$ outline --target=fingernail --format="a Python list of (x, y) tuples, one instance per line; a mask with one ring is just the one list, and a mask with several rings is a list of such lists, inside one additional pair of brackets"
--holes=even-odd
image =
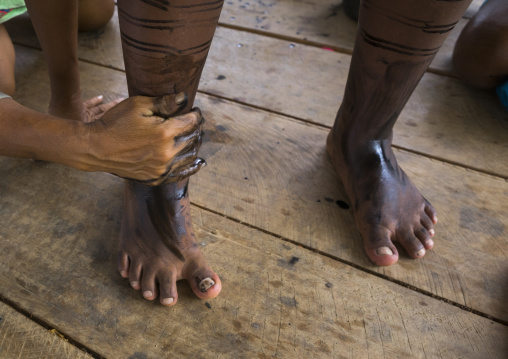
[(434, 216), (433, 218), (433, 222), (435, 225), (438, 221), (438, 220), (437, 216)]
[(434, 243), (432, 239), (428, 239), (426, 242), (429, 247), (431, 247), (435, 244)]
[(139, 289), (139, 282), (137, 281), (133, 281), (132, 280), (131, 285), (134, 289)]
[(144, 297), (147, 298), (151, 297), (153, 295), (152, 291), (144, 291), (143, 294)]
[(390, 248), (386, 247), (381, 247), (377, 249), (376, 252), (379, 255), (393, 255), (393, 251)]
[(185, 102), (187, 96), (186, 95), (184, 92), (180, 92), (182, 93), (178, 93), (175, 97), (175, 102), (178, 104), (183, 104), (181, 103)]
[(125, 278), (125, 277), (129, 276), (128, 275), (127, 271), (122, 271), (121, 270), (120, 275)]
[(97, 98), (101, 100), (103, 99), (103, 95), (99, 95)]
[(208, 289), (214, 285), (215, 285), (215, 282), (210, 278), (205, 278), (199, 283), (199, 287), (201, 291), (202, 292), (206, 292), (207, 290)]
[(433, 236), (435, 235), (435, 233), (434, 229), (430, 229), (429, 232), (430, 235)]
[(172, 298), (166, 298), (162, 299), (162, 304), (165, 305), (169, 305), (173, 303), (174, 299)]
[(425, 253), (425, 249), (422, 248), (422, 249), (417, 252), (416, 251), (416, 256), (418, 257), (422, 257)]

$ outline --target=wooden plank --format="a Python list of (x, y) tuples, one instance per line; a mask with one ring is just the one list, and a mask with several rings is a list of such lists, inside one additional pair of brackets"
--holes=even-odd
[[(357, 22), (350, 19), (344, 12), (341, 1), (331, 0), (322, 0), (300, 1), (288, 0), (284, 1), (276, 0), (255, 0), (247, 2), (243, 0), (230, 0), (225, 2), (219, 23), (224, 26), (232, 26), (237, 29), (253, 30), (268, 35), (295, 41), (309, 42), (318, 47), (329, 47), (341, 51), (352, 53), (356, 36)], [(450, 33), (445, 43), (430, 67), (434, 71), (457, 76), (450, 61), (454, 45), (463, 28), (467, 23), (467, 19), (461, 19), (454, 30)], [(472, 4), (469, 16), (475, 13), (476, 6)]]
[[(324, 150), (326, 130), (287, 119), (283, 117), (226, 102), (207, 96), (198, 96), (198, 105), (205, 110), (207, 137), (202, 149), (203, 156), (208, 159), (209, 166), (194, 177), (193, 201), (197, 204), (256, 226), (328, 254), (392, 277), (419, 288), (502, 319), (508, 321), (508, 309), (505, 305), (504, 284), (508, 282), (508, 265), (506, 247), (506, 223), (508, 204), (499, 200), (508, 196), (508, 184), (504, 180), (470, 171), (401, 151), (396, 151), (401, 164), (424, 194), (437, 207), (441, 221), (437, 228), (436, 250), (431, 252), (422, 260), (414, 261), (402, 256), (399, 264), (389, 268), (375, 268), (366, 257), (350, 211), (341, 210), (333, 201), (346, 198), (331, 168)], [(124, 77), (122, 73), (82, 63), (84, 93), (90, 96), (105, 88), (107, 99), (126, 93)], [(18, 76), (26, 79), (20, 82), (18, 99), (25, 104), (44, 109), (48, 94), (47, 85), (41, 78), (43, 71), (38, 65), (20, 62)], [(331, 204), (325, 198), (334, 199)]]
[[(350, 56), (316, 48), (283, 41), (231, 30), (218, 29), (200, 85), (200, 90), (328, 126), (332, 125), (342, 99), (350, 63)], [(411, 97), (395, 127), (395, 144), (406, 149), (485, 171), (508, 178), (508, 162), (503, 159), (508, 151), (508, 116), (495, 94), (470, 88), (455, 79), (427, 73)]]
[[(216, 35), (201, 81), (200, 90), (325, 125), (331, 127), (341, 101), (349, 68), (350, 56), (317, 48), (228, 29), (219, 28)], [(395, 144), (400, 147), (508, 178), (508, 162), (504, 160), (503, 154), (508, 152), (508, 116), (495, 94), (470, 88), (457, 80), (432, 74), (426, 74), (401, 115), (395, 129)], [(122, 63), (120, 41), (114, 37), (117, 32), (108, 27), (103, 35), (86, 34), (80, 37), (80, 55), (89, 61), (116, 66)], [(31, 39), (34, 35), (18, 34), (20, 39)], [(24, 26), (19, 29), (26, 29), (30, 27)]]
[[(115, 8), (115, 13), (111, 21), (106, 24), (104, 28), (91, 32), (80, 32), (78, 35), (78, 55), (80, 59), (95, 62), (110, 67), (123, 70), (125, 69), (123, 59), (119, 30), (118, 17)], [(5, 25), (13, 42), (17, 44), (40, 49), (41, 47), (33, 27), (28, 12), (5, 23)]]
[(507, 320), (508, 310), (505, 304), (505, 285), (508, 281), (508, 252), (503, 249), (508, 243), (507, 233), (508, 203), (499, 199), (508, 197), (508, 182), (502, 179), (474, 172), (402, 151), (395, 151), (400, 163), (421, 191), (437, 208), (440, 220), (436, 230), (436, 249), (421, 260), (412, 260), (402, 255), (398, 265), (386, 268), (378, 268), (372, 265), (364, 254), (361, 239), (355, 228), (352, 213), (337, 206), (335, 200), (348, 200), (329, 164), (324, 146), (327, 130), (289, 120), (283, 117), (258, 111), (205, 97), (200, 97), (200, 105), (205, 111), (208, 122), (206, 142), (202, 148), (202, 155), (208, 160), (209, 166), (195, 176), (193, 202), (318, 250), (397, 279), (459, 303)]
[[(231, 1), (225, 3), (220, 22), (226, 26), (241, 24), (241, 28), (248, 30), (259, 30), (269, 36), (282, 36), (288, 40), (318, 43), (312, 46), (327, 47), (343, 52), (351, 54), (354, 44), (356, 33), (356, 23), (347, 17), (340, 6), (330, 13), (322, 10), (331, 6), (306, 3), (305, 7), (295, 7), (286, 2), (277, 2), (271, 6), (264, 1), (235, 4)], [(79, 58), (124, 70), (117, 14), (115, 10), (113, 18), (104, 28), (94, 32), (84, 32), (79, 34)], [(461, 19), (454, 30), (450, 34), (431, 65), (431, 69), (436, 72), (456, 76), (451, 60), (454, 45), (463, 28), (467, 24), (467, 20)], [(40, 48), (39, 42), (32, 27), (28, 13), (5, 24), (15, 43)], [(229, 32), (227, 37), (234, 42), (237, 32)], [(291, 16), (284, 16), (280, 14), (289, 9)], [(267, 8), (268, 10), (257, 9), (256, 7)], [(272, 29), (272, 23), (276, 26)], [(219, 27), (219, 31), (224, 29)]]
[(472, 0), (472, 2), (471, 4), (464, 15), (464, 17), (469, 19), (473, 17), (479, 9), (484, 2), (486, 2), (486, 0)]
[(106, 358), (266, 358), (275, 356), (282, 358), (379, 358), (383, 357), (404, 358), (442, 357), (447, 358), (504, 358), (507, 348), (505, 326), (343, 264), (201, 209), (192, 208), (198, 238), (209, 261), (222, 277), (223, 291), (219, 297), (207, 303), (195, 298), (186, 284), (179, 283), (179, 304), (171, 309), (144, 300), (117, 273), (115, 261), (122, 203), (122, 181), (108, 174), (87, 174), (52, 164), (0, 158), (0, 217), (3, 224), (0, 228), (0, 294)]
[(90, 359), (93, 357), (80, 350), (63, 339), (54, 331), (49, 331), (27, 318), (17, 312), (5, 304), (0, 301), (0, 358), (5, 359), (21, 358), (26, 359)]

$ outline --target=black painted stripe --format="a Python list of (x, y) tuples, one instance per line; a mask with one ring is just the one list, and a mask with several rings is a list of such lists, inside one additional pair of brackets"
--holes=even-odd
[(196, 13), (203, 12), (214, 11), (222, 8), (223, 4), (221, 4), (213, 8), (200, 10), (191, 11), (188, 13)]
[(429, 48), (420, 48), (412, 47), (405, 45), (404, 45), (376, 37), (369, 34), (364, 30), (360, 28), (361, 29), (359, 29), (363, 36), (368, 38), (372, 41), (374, 41), (382, 43), (386, 45), (397, 47), (402, 49), (407, 50), (418, 52), (426, 52), (435, 51), (440, 49), (440, 45), (439, 47)]
[(224, 3), (223, 2), (223, 0), (216, 0), (218, 1), (207, 2), (198, 4), (184, 5), (173, 5), (169, 4), (168, 7), (171, 8), (189, 9), (192, 8), (204, 6), (211, 6)]
[(119, 8), (119, 13), (122, 15), (129, 17), (130, 19), (145, 23), (156, 23), (161, 24), (178, 23), (184, 21), (182, 20), (155, 20), (142, 18), (136, 17), (131, 15), (121, 8)]
[(165, 11), (168, 11), (168, 7), (160, 4), (155, 1), (151, 0), (138, 0), (146, 4)]
[[(121, 34), (122, 39), (123, 43), (129, 46), (145, 52), (159, 53), (167, 55), (194, 55), (208, 50), (210, 45), (211, 41), (208, 41), (207, 43), (194, 47), (182, 50), (178, 50), (172, 47), (167, 46), (163, 45), (158, 45), (146, 43), (136, 40), (124, 34)], [(188, 52), (192, 50), (197, 50), (193, 52)], [(146, 47), (150, 45), (152, 47)], [(204, 47), (200, 49), (200, 47)]]
[(134, 21), (129, 18), (122, 16), (121, 16), (123, 20), (133, 25), (144, 28), (159, 30), (169, 30), (171, 31), (177, 28), (180, 28), (186, 26), (184, 25), (165, 26), (161, 25), (151, 25), (141, 24)]
[(210, 46), (212, 40), (209, 40), (203, 43), (203, 44), (180, 50), (174, 47), (166, 45), (150, 43), (135, 39), (129, 36), (122, 32), (120, 32), (122, 37), (123, 37), (127, 39), (132, 42), (136, 43), (140, 45), (148, 46), (152, 47), (161, 48), (167, 49), (173, 51), (173, 52), (182, 54), (188, 51), (197, 49), (206, 46)]
[(372, 7), (368, 6), (368, 1), (366, 2), (362, 2), (363, 7), (369, 10), (377, 12), (392, 20), (414, 28), (420, 29), (424, 32), (429, 33), (438, 33), (442, 34), (451, 31), (456, 25), (458, 21), (449, 24), (433, 25), (430, 24), (430, 21), (412, 18), (388, 11), (388, 10), (378, 7)]
[(420, 56), (424, 57), (431, 56), (437, 53), (440, 47), (428, 49), (424, 49), (414, 48), (392, 42), (382, 39), (374, 37), (368, 34), (364, 31), (360, 29), (360, 33), (365, 41), (370, 45), (388, 50), (399, 53), (412, 56)]

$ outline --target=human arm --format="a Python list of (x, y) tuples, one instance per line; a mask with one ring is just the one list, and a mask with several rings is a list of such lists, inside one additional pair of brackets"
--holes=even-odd
[(69, 120), (31, 110), (8, 98), (0, 99), (0, 155), (12, 157), (38, 159), (62, 164), (84, 171), (102, 171), (137, 180), (152, 185), (168, 182), (172, 182), (197, 172), (205, 162), (196, 156), (201, 140), (202, 117), (198, 110), (187, 114), (174, 117), (185, 104), (181, 94), (155, 98), (143, 97), (139, 96), (127, 99), (106, 112), (100, 119), (89, 123)]

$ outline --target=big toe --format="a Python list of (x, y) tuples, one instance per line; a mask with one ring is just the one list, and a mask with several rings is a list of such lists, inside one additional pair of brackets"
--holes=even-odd
[(195, 295), (201, 299), (210, 299), (216, 297), (220, 293), (221, 289), (221, 283), (220, 279), (217, 274), (210, 269), (206, 267), (204, 267), (195, 272), (192, 276), (187, 279)]
[(388, 266), (393, 264), (397, 262), (398, 258), (398, 252), (391, 240), (391, 235), (390, 231), (380, 228), (372, 230), (368, 236), (364, 236), (364, 246), (367, 254), (371, 261), (375, 264), (379, 266)]

